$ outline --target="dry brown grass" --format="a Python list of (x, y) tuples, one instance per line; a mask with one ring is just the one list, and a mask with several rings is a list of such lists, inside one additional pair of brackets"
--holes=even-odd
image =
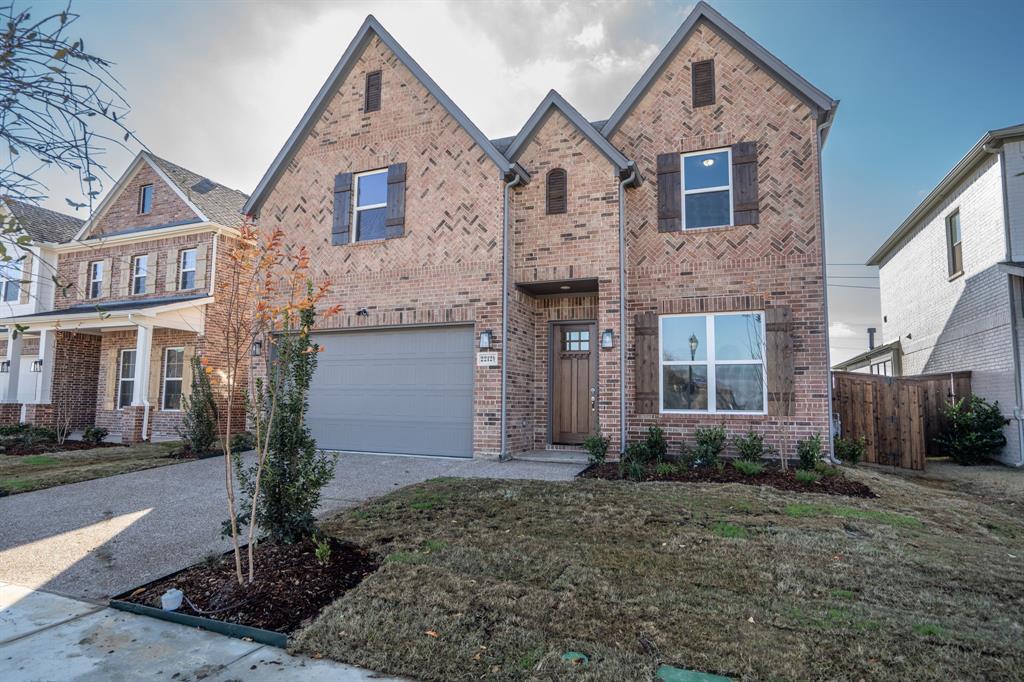
[[(937, 489), (873, 471), (855, 472), (881, 496), (875, 500), (796, 494), (742, 485), (635, 483), (587, 480), (568, 483), (441, 479), (406, 488), (330, 519), (324, 526), (331, 535), (364, 544), (387, 558), (383, 568), (330, 607), (296, 639), (297, 650), (425, 680), (546, 679), (647, 680), (660, 662), (747, 680), (1019, 680), (1024, 661), (1021, 627), (1024, 610), (1024, 527), (1020, 519), (968, 493)], [(570, 649), (587, 653), (590, 665), (571, 671), (559, 656)]]
[(10, 456), (0, 455), (0, 494), (11, 494), (42, 489), (64, 484), (99, 478), (177, 463), (184, 460), (168, 458), (169, 453), (181, 443), (171, 442), (150, 444), (144, 443), (128, 447), (113, 447), (26, 456)]

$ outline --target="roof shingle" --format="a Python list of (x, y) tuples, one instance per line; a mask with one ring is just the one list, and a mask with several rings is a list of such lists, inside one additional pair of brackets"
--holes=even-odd
[(70, 241), (77, 233), (85, 220), (13, 199), (3, 199), (5, 204), (17, 223), (28, 236), (36, 243), (64, 243)]

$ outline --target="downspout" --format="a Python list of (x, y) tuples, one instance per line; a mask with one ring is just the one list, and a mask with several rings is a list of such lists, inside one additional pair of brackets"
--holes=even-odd
[(625, 186), (635, 182), (637, 175), (635, 166), (630, 166), (630, 175), (619, 182), (619, 222), (618, 226), (619, 252), (619, 280), (620, 320), (619, 355), (620, 371), (620, 454), (625, 453), (627, 428), (626, 405), (626, 341), (627, 337), (626, 304), (626, 264), (625, 241)]
[[(1013, 275), (1007, 274), (1007, 281), (1009, 290), (1011, 345), (1013, 358), (1015, 398), (1014, 418), (1017, 422), (1018, 438), (1017, 462), (1012, 466), (1019, 467), (1024, 466), (1024, 418), (1022, 401), (1022, 376), (1021, 372), (1018, 316), (1019, 304), (1016, 299)], [(1005, 236), (1005, 261), (1012, 261), (1012, 250), (1008, 199), (1007, 174), (1005, 151), (1000, 147), (994, 147), (987, 144), (982, 148), (989, 153), (995, 153), (999, 155), (1003, 207), (1003, 213)]]
[(499, 460), (505, 460), (509, 458), (507, 447), (507, 362), (509, 346), (508, 340), (509, 268), (510, 251), (509, 242), (510, 223), (509, 210), (510, 190), (521, 183), (522, 177), (517, 173), (514, 179), (506, 182), (503, 192), (503, 245), (502, 268), (502, 319), (501, 342), (502, 346), (501, 359), (500, 412), (500, 426), (501, 430)]
[(827, 275), (827, 256), (823, 188), (822, 152), (824, 135), (834, 122), (835, 108), (833, 108), (832, 113), (827, 119), (816, 127), (816, 142), (818, 162), (818, 176), (819, 210), (821, 229), (822, 276), (823, 280), (825, 339), (826, 371), (827, 380), (826, 385), (826, 392), (829, 435), (826, 450), (829, 460), (834, 464), (838, 463), (834, 450), (835, 427), (834, 420), (832, 375), (829, 336), (829, 301)]

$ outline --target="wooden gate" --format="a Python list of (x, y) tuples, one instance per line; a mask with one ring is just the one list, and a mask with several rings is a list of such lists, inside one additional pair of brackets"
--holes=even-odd
[(864, 437), (867, 443), (866, 462), (923, 470), (926, 457), (942, 454), (933, 440), (945, 427), (943, 408), (947, 403), (970, 394), (970, 372), (921, 375), (897, 378), (851, 372), (833, 372), (833, 410), (838, 420), (840, 436), (853, 438)]

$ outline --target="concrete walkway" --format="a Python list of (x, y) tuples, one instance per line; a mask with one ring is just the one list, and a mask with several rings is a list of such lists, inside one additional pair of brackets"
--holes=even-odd
[[(219, 458), (174, 465), (0, 498), (0, 580), (78, 598), (102, 600), (227, 550), (229, 545), (220, 535), (221, 523), (226, 520), (223, 459)], [(336, 477), (324, 491), (320, 514), (352, 506), (403, 486), (440, 476), (562, 480), (569, 480), (584, 466), (564, 463), (478, 460), (347, 454), (339, 456)]]
[(359, 682), (369, 680), (398, 682), (399, 678), (385, 677), (350, 665), (289, 655), (275, 648), (182, 626), (0, 582), (0, 668), (4, 682), (46, 682), (61, 681), (131, 682), (138, 680), (164, 680), (178, 682), (205, 680), (209, 682), (285, 680), (301, 680), (309, 682)]

